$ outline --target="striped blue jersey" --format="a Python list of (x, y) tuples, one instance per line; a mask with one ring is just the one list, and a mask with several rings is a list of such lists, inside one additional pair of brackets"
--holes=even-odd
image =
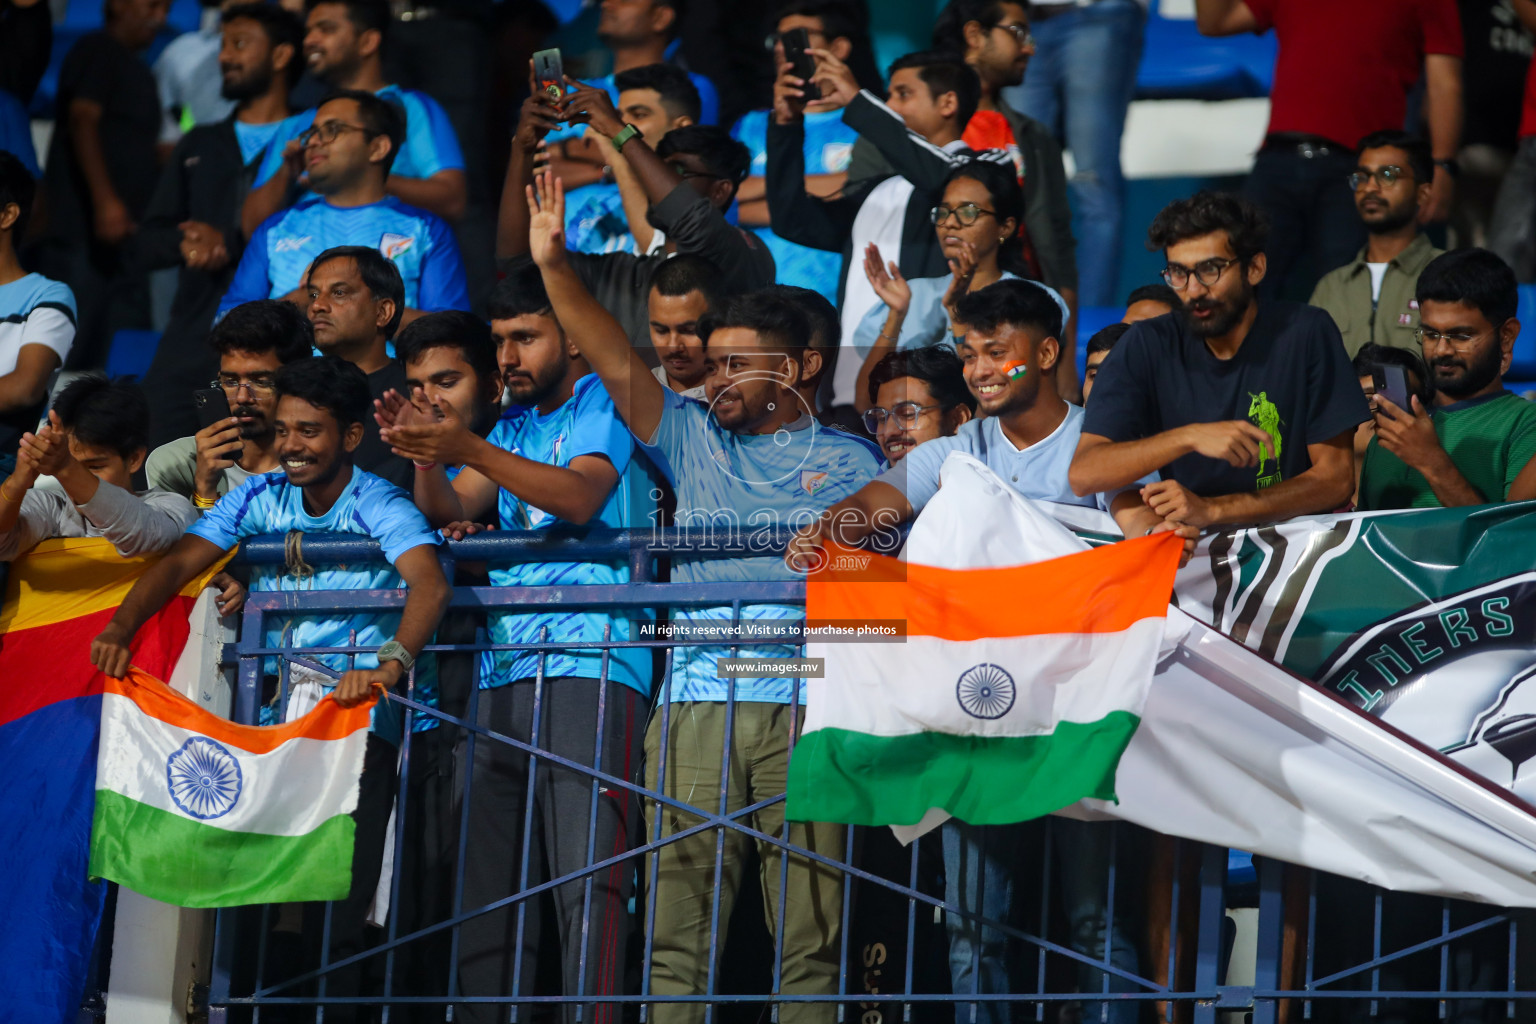
[[(673, 581), (687, 583), (789, 581), (801, 578), (786, 566), (781, 554), (715, 559), (688, 559), (686, 547), (719, 547), (722, 530), (739, 537), (763, 525), (793, 530), (814, 520), (824, 509), (852, 494), (875, 476), (881, 462), (868, 445), (844, 433), (823, 428), (808, 416), (773, 435), (740, 434), (718, 427), (705, 404), (667, 390), (662, 418), (651, 443), (642, 446), (672, 486), (677, 497), (676, 525), (692, 533), (681, 550), (671, 549)], [(717, 676), (716, 663), (720, 656), (733, 656), (726, 647), (678, 646), (674, 654), (669, 700), (725, 701), (728, 684)], [(796, 679), (745, 678), (734, 681), (737, 699), (789, 703), (798, 691)], [(803, 619), (803, 608), (797, 605), (743, 604), (742, 623)], [(727, 605), (674, 611), (673, 620), (683, 624), (729, 623), (733, 610)], [(795, 647), (744, 643), (737, 646), (734, 656), (763, 658), (795, 656)], [(804, 700), (804, 683), (798, 683), (799, 700)]]
[[(393, 102), (405, 112), (406, 136), (391, 168), (391, 174), (412, 178), (427, 178), (445, 169), (464, 170), (465, 164), (456, 134), (443, 108), (428, 94), (390, 84), (377, 91), (376, 95)], [(312, 107), (280, 122), (253, 183), (253, 187), (262, 185), (280, 168), (286, 143), (310, 128), (317, 111)]]
[[(580, 455), (605, 457), (621, 477), (589, 526), (618, 527), (637, 525), (633, 502), (637, 477), (645, 475), (633, 458), (634, 444), (599, 379), (590, 373), (577, 381), (572, 398), (545, 416), (533, 408), (513, 408), (489, 434), (490, 443), (535, 461), (565, 467)], [(600, 678), (602, 667), (602, 649), (576, 649), (580, 641), (603, 641), (606, 628), (612, 641), (632, 638), (626, 613), (565, 610), (539, 613), (506, 613), (495, 616), (490, 625), (494, 643), (540, 643), (540, 629), (548, 629), (546, 640), (560, 648), (544, 655), (544, 677)], [(492, 564), (488, 573), (494, 586), (531, 586), (624, 584), (630, 580), (627, 561), (611, 563), (591, 562)], [(481, 687), (490, 688), (538, 675), (540, 656), (537, 651), (490, 651), (482, 662)], [(502, 489), (497, 502), (502, 528), (536, 530), (571, 525)], [(612, 651), (607, 676), (648, 695), (650, 680), (650, 653), (645, 648)]]
[(596, 182), (571, 191), (567, 196), (566, 228), (567, 246), (571, 251), (596, 254), (619, 252), (639, 254), (623, 206), (618, 186), (612, 183)]
[[(842, 254), (807, 247), (778, 237), (768, 226), (751, 228), (764, 241), (775, 261), (777, 283), (809, 288), (819, 292), (835, 304), (838, 300), (838, 284), (842, 261)], [(809, 175), (847, 172), (858, 134), (842, 122), (841, 111), (825, 111), (805, 115), (803, 150), (805, 173)], [(748, 148), (752, 155), (751, 176), (766, 177), (767, 153), (766, 140), (769, 110), (748, 112), (738, 120), (731, 134)]]
[(219, 305), (219, 315), (246, 301), (282, 297), (297, 288), (314, 257), (330, 247), (345, 245), (376, 247), (396, 264), (404, 281), (406, 306), (429, 311), (470, 308), (464, 271), (455, 239), (447, 224), (433, 214), (408, 205), (393, 197), (358, 207), (337, 207), (316, 195), (270, 217), (259, 226), (244, 251), (228, 291)]
[[(321, 516), (312, 516), (304, 510), (302, 489), (291, 485), (282, 471), (251, 476), (224, 496), (186, 531), (227, 550), (249, 537), (265, 534), (335, 532), (371, 536), (379, 541), (388, 564), (315, 564), (313, 574), (302, 579), (288, 573), (285, 566), (259, 566), (252, 568), (251, 591), (400, 589), (405, 585), (393, 565), (401, 554), (418, 546), (437, 546), (442, 540), (403, 490), (355, 466), (349, 483), (332, 507)], [(342, 647), (354, 644), (376, 648), (394, 637), (402, 615), (398, 611), (268, 616), (267, 646), (295, 648)], [(399, 706), (384, 700), (373, 711), (373, 729), (384, 739), (399, 743), (401, 729)], [(313, 655), (313, 659), (339, 672), (347, 669), (347, 654)], [(353, 663), (359, 668), (374, 668), (379, 664), (373, 653), (361, 653)], [(275, 657), (267, 662), (266, 672), (275, 674), (279, 663)]]

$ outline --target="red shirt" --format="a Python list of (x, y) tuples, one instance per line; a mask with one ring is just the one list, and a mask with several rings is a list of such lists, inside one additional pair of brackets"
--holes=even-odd
[(1522, 138), (1536, 134), (1536, 60), (1533, 60), (1527, 75), (1525, 86), (1519, 135)]
[(1291, 132), (1321, 136), (1353, 149), (1365, 134), (1384, 129), (1400, 129), (1404, 126), (1407, 93), (1421, 76), (1424, 56), (1434, 53), (1461, 57), (1463, 46), (1456, 0), (1245, 0), (1263, 32), (1274, 27), (1279, 45), (1271, 97), (1270, 133)]

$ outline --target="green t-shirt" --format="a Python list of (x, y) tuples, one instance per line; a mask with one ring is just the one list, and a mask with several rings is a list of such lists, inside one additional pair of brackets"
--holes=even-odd
[[(1516, 476), (1536, 452), (1536, 405), (1505, 390), (1494, 395), (1435, 408), (1431, 414), (1439, 441), (1465, 479), (1490, 503), (1503, 502)], [(1364, 456), (1357, 508), (1368, 511), (1441, 506), (1424, 475), (1409, 467), (1372, 437)]]

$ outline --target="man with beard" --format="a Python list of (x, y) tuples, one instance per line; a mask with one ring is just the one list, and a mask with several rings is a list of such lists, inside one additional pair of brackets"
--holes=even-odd
[[(276, 471), (279, 467), (275, 435), (276, 373), (281, 366), (312, 355), (313, 334), (309, 323), (293, 305), (275, 300), (259, 300), (234, 308), (210, 333), (207, 344), (217, 357), (217, 372), (211, 386), (223, 390), (233, 416), (153, 449), (144, 467), (150, 487), (182, 494), (204, 511), (250, 476)], [(169, 401), (171, 396), (156, 392), (156, 401)]]
[(1165, 280), (1181, 297), (1182, 312), (1134, 324), (1101, 365), (1070, 471), (1071, 489), (1079, 495), (1119, 489), (1154, 471), (1163, 479), (1142, 488), (1143, 501), (1163, 519), (1199, 528), (1269, 522), (1337, 509), (1353, 494), (1353, 432), (1370, 414), (1336, 327), (1323, 311), (1292, 303), (1259, 301), (1256, 291), (1265, 274), (1266, 219), (1255, 206), (1233, 195), (1204, 191), (1161, 210), (1149, 229), (1149, 246), (1166, 254)]
[[(471, 429), (464, 409), (414, 390), (410, 403), (389, 399), (379, 410), (385, 441), (415, 462), (415, 502), (435, 527), (446, 527), (499, 512), (502, 527), (521, 530), (638, 526), (632, 503), (639, 468), (633, 459), (634, 445), (608, 394), (553, 310), (537, 267), (524, 261), (498, 284), (489, 304), (496, 358), (514, 409), (484, 439)], [(631, 623), (619, 613), (562, 611), (502, 613), (491, 617), (491, 639), (497, 644), (542, 644), (542, 648), (487, 653), (482, 663), (477, 722), (490, 730), (627, 779), (638, 769), (651, 663), (647, 649), (583, 649), (582, 643), (631, 640)], [(473, 747), (469, 829), (475, 840), (465, 850), (464, 907), (492, 904), (553, 878), (571, 875), (628, 847), (634, 803), (616, 792), (601, 798), (590, 776), (541, 764), (531, 785), (529, 756), (505, 744), (481, 741)], [(621, 992), (633, 864), (618, 864), (554, 889), (555, 921), (546, 923), (512, 905), (471, 919), (462, 926), (458, 964), (461, 993), (471, 996), (527, 995), (535, 982), (534, 954), (552, 924), (562, 953), (564, 995), (602, 997)], [(630, 581), (626, 562), (491, 563), (493, 586), (612, 585)], [(485, 1003), (457, 1007), (464, 1021), (502, 1020), (506, 1010)], [(619, 1015), (612, 1005), (585, 1005), (585, 1020), (614, 1021)], [(530, 794), (538, 827), (532, 836), (523, 829)], [(544, 867), (520, 868), (537, 833), (543, 840), (526, 862)], [(584, 1007), (569, 1003), (563, 1019), (575, 1021)], [(520, 958), (522, 991), (513, 991)], [(464, 467), (451, 480), (446, 467)]]
[(1416, 395), (1410, 398), (1411, 409), (1402, 409), (1379, 392), (1372, 397), (1377, 434), (1365, 450), (1358, 507), (1363, 510), (1466, 506), (1505, 501), (1517, 476), (1536, 453), (1536, 406), (1504, 388), (1502, 375), (1509, 364), (1512, 347), (1519, 334), (1517, 283), (1513, 271), (1494, 253), (1476, 248), (1448, 252), (1431, 261), (1419, 277), (1416, 293), (1420, 308), (1419, 339), (1435, 393), (1429, 410)]
[(180, 139), (159, 181), (137, 239), (142, 257), (149, 269), (179, 266), (178, 285), (169, 320), (146, 378), (146, 387), (158, 398), (151, 406), (151, 443), (158, 446), (198, 429), (191, 391), (207, 382), (214, 369), (212, 355), (202, 344), (221, 298), (229, 286), (244, 245), (239, 226), (240, 207), (261, 158), (289, 110), (287, 95), (300, 70), (301, 26), (292, 14), (273, 4), (249, 3), (229, 8), (224, 15), (219, 63), (222, 96), (236, 103), (233, 115), (217, 123), (196, 127)]
[(1332, 315), (1351, 358), (1368, 342), (1417, 351), (1418, 302), (1413, 295), (1417, 278), (1427, 264), (1441, 253), (1419, 228), (1420, 215), (1430, 202), (1434, 164), (1428, 143), (1399, 130), (1374, 132), (1360, 141), (1356, 169), (1349, 176), (1356, 207), (1367, 232), (1367, 243), (1353, 261), (1323, 276), (1309, 302)]
[[(305, 4), (306, 26), (303, 48), (305, 65), (329, 90), (369, 92), (394, 105), (404, 119), (404, 129), (386, 186), (389, 195), (452, 222), (463, 216), (467, 200), (467, 179), (460, 144), (444, 109), (428, 95), (387, 82), (384, 73), (384, 50), (391, 10), (386, 0), (312, 0)], [(290, 189), (306, 186), (304, 175), (313, 171), (302, 135), (321, 120), (319, 107), (295, 115), (283, 124), (260, 167), (242, 212), (242, 223), (247, 235), (294, 199)], [(306, 184), (314, 192), (323, 191), (312, 183)]]

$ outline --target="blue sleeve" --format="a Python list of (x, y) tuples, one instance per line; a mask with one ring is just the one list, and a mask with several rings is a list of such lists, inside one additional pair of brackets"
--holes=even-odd
[(465, 165), (460, 146), (453, 128), (443, 108), (429, 96), (414, 91), (402, 94), (407, 122), (407, 131), (397, 172), (408, 177), (428, 178), (443, 170), (463, 170)]
[(959, 447), (952, 436), (930, 440), (911, 449), (904, 458), (876, 478), (902, 492), (912, 506), (914, 515), (920, 512), (939, 490), (941, 468), (948, 455)]
[(635, 441), (620, 418), (610, 397), (599, 380), (593, 377), (588, 379), (577, 399), (578, 404), (573, 417), (571, 436), (568, 440), (570, 459), (582, 455), (601, 455), (609, 461), (621, 476), (633, 456)]
[(703, 404), (687, 399), (668, 388), (664, 388), (664, 403), (660, 419), (653, 437), (649, 439), (635, 438), (647, 455), (662, 473), (669, 484), (675, 487), (677, 480), (677, 467), (683, 460), (689, 437), (702, 438), (709, 425), (694, 422), (696, 416), (708, 417), (708, 410)]
[(367, 495), (368, 500), (364, 506), (361, 502), (359, 512), (365, 508), (368, 533), (380, 542), (385, 557), (393, 564), (406, 550), (425, 545), (437, 546), (443, 540), (406, 494), (398, 488), (381, 481), (381, 485)]
[(429, 250), (423, 262), (417, 296), (418, 308), (429, 312), (445, 310), (467, 310), (471, 308), (465, 274), (456, 240), (445, 222), (434, 216), (429, 229)]
[(312, 125), (315, 111), (311, 109), (292, 116), (281, 123), (268, 144), (263, 158), (252, 183), (252, 188), (258, 187), (266, 182), (280, 168), (286, 143), (306, 130)]
[(236, 306), (249, 301), (268, 298), (270, 293), (269, 258), (267, 243), (269, 220), (259, 227), (244, 250), (230, 285), (221, 301), (217, 312), (220, 317)]
[(225, 550), (233, 548), (244, 538), (264, 532), (264, 506), (270, 499), (270, 485), (266, 476), (252, 476), (233, 489), (229, 491), (187, 529), (187, 534), (200, 537)]
[(699, 93), (701, 104), (701, 123), (705, 125), (717, 125), (719, 118), (719, 101), (718, 92), (711, 80), (702, 75), (690, 72), (689, 77)]

